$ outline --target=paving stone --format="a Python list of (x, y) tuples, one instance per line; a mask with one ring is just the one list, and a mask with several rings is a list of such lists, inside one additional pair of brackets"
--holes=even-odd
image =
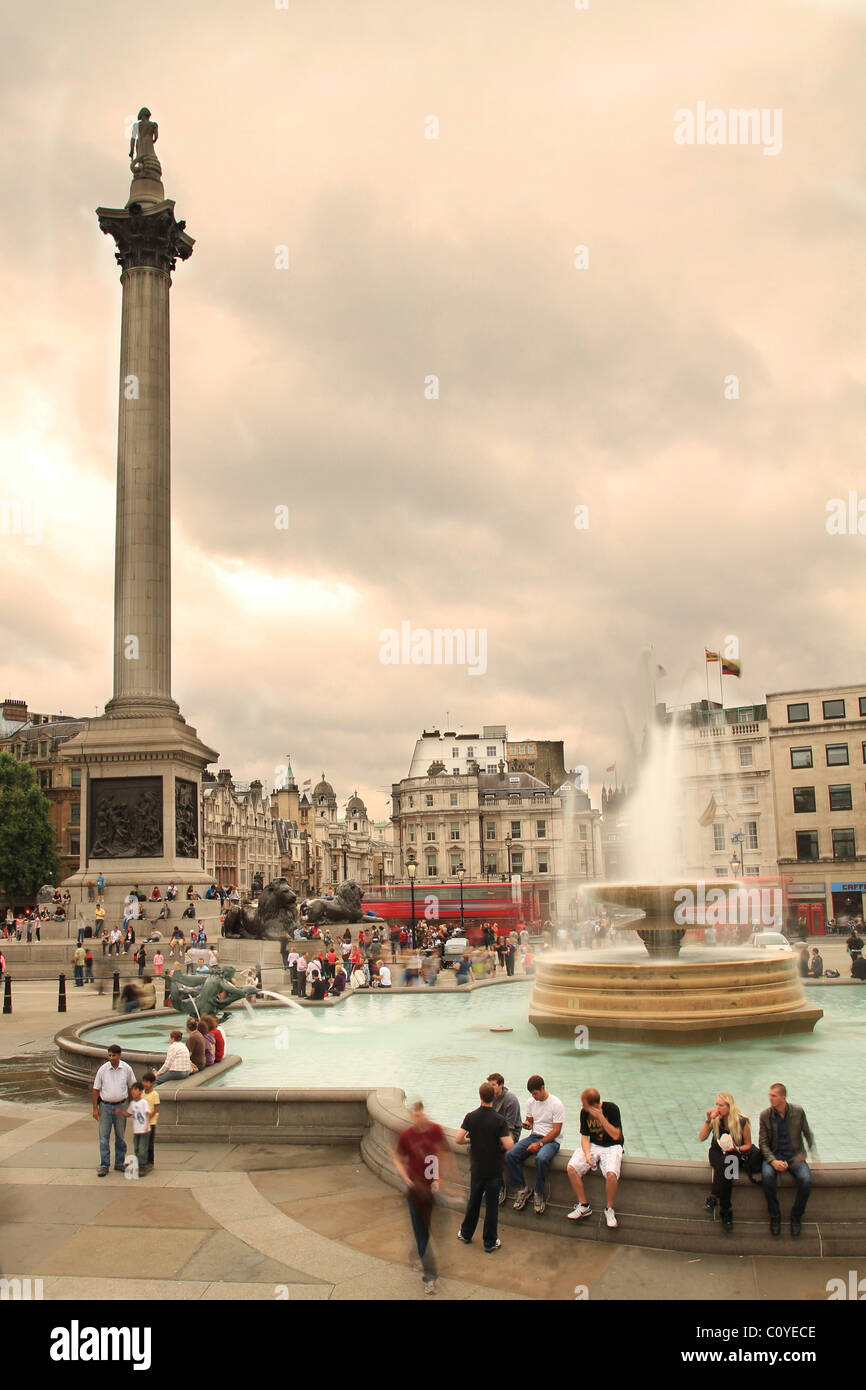
[(258, 1283), (239, 1283), (221, 1282), (210, 1285), (201, 1296), (201, 1301), (273, 1301), (279, 1303), (305, 1301), (329, 1301), (332, 1295), (332, 1285), (324, 1283), (288, 1283), (284, 1279), (285, 1294), (278, 1300), (273, 1293), (268, 1293), (266, 1286)]
[(750, 1257), (691, 1255), (679, 1252), (648, 1250), (636, 1247), (617, 1246), (617, 1257), (593, 1285), (591, 1291), (591, 1299), (657, 1300), (667, 1302), (682, 1300), (715, 1301), (721, 1302), (755, 1300), (756, 1286), (753, 1265)]
[(755, 1256), (753, 1262), (758, 1298), (762, 1300), (815, 1300), (826, 1301), (828, 1297), (827, 1284), (830, 1279), (842, 1278), (848, 1290), (850, 1269), (857, 1267), (858, 1261), (853, 1257), (844, 1256), (820, 1260), (813, 1259)]
[[(202, 1278), (230, 1285), (245, 1284), (265, 1285), (272, 1290), (275, 1285), (287, 1285), (311, 1284), (331, 1288), (325, 1281), (262, 1254), (238, 1238), (220, 1230), (211, 1235), (179, 1273), (179, 1278), (196, 1280)], [(274, 1297), (273, 1293), (259, 1291), (259, 1297)]]
[(219, 1164), (221, 1169), (240, 1169), (251, 1172), (266, 1171), (277, 1175), (283, 1170), (330, 1167), (338, 1165), (363, 1166), (357, 1145), (345, 1146), (245, 1145), (239, 1146)]
[(70, 1235), (70, 1226), (66, 1224), (30, 1221), (4, 1224), (0, 1226), (0, 1249), (3, 1273), (8, 1277), (10, 1273), (31, 1276), (40, 1272), (37, 1267), (40, 1261), (66, 1242)]
[(217, 1229), (220, 1223), (203, 1210), (192, 1193), (169, 1189), (149, 1190), (150, 1174), (136, 1182), (124, 1180), (125, 1190), (119, 1194), (94, 1217), (91, 1224), (97, 1226), (124, 1226), (157, 1227), (177, 1229)]
[(139, 1226), (117, 1227), (91, 1227), (81, 1229), (71, 1237), (65, 1227), (66, 1240), (38, 1261), (33, 1269), (37, 1275), (56, 1274), (124, 1279), (133, 1274), (140, 1279), (155, 1278), (172, 1279), (187, 1262), (207, 1237), (207, 1232), (161, 1228), (147, 1229)]
[(9, 1185), (4, 1182), (0, 1188), (0, 1222), (9, 1223), (29, 1222), (80, 1226), (92, 1221), (115, 1200), (115, 1194), (105, 1186), (106, 1180), (99, 1180), (94, 1173), (94, 1188), (73, 1187), (49, 1184)]

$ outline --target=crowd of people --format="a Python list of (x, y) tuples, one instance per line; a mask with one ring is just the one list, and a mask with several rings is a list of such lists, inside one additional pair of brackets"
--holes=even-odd
[[(532, 1075), (525, 1084), (530, 1097), (522, 1119), (519, 1098), (506, 1087), (502, 1074), (494, 1072), (479, 1087), (479, 1106), (465, 1115), (455, 1135), (456, 1145), (469, 1147), (469, 1191), (457, 1238), (463, 1244), (472, 1243), (483, 1208), (482, 1245), (487, 1254), (501, 1249), (497, 1216), (511, 1189), (514, 1211), (522, 1211), (531, 1198), (536, 1216), (546, 1211), (548, 1171), (563, 1142), (566, 1117), (563, 1101), (548, 1091), (543, 1076)], [(778, 1082), (769, 1087), (769, 1105), (760, 1115), (757, 1146), (753, 1144), (749, 1118), (740, 1112), (731, 1093), (718, 1093), (696, 1136), (701, 1144), (710, 1141), (708, 1155), (712, 1178), (704, 1209), (713, 1216), (718, 1207), (722, 1231), (733, 1231), (733, 1190), (740, 1175), (762, 1185), (773, 1237), (782, 1234), (777, 1180), (788, 1171), (797, 1187), (790, 1215), (790, 1235), (798, 1238), (811, 1188), (811, 1169), (806, 1156), (807, 1146), (816, 1165), (815, 1141), (803, 1108), (788, 1101), (786, 1087)], [(425, 1293), (436, 1292), (438, 1273), (432, 1237), (436, 1206), (463, 1194), (457, 1168), (443, 1128), (428, 1116), (420, 1100), (410, 1106), (410, 1124), (397, 1138), (392, 1160), (405, 1190)], [(576, 1222), (593, 1215), (583, 1179), (598, 1172), (604, 1183), (604, 1221), (609, 1230), (619, 1228), (614, 1204), (621, 1178), (624, 1147), (623, 1123), (619, 1105), (603, 1098), (596, 1087), (583, 1089), (578, 1125), (579, 1143), (565, 1169), (576, 1202), (565, 1217)], [(527, 1158), (535, 1159), (532, 1186), (523, 1175)]]

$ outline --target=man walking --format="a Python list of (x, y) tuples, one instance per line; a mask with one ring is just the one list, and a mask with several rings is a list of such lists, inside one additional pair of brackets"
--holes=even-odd
[(486, 1203), (483, 1231), (483, 1245), (486, 1253), (491, 1253), (502, 1246), (498, 1234), (498, 1210), (505, 1152), (513, 1148), (514, 1142), (505, 1117), (494, 1109), (495, 1087), (490, 1081), (486, 1081), (479, 1087), (480, 1107), (465, 1116), (455, 1136), (457, 1144), (470, 1144), (470, 1188), (468, 1201), (458, 1236), (461, 1242), (470, 1244), (478, 1222), (482, 1200)]
[(126, 1108), (129, 1097), (129, 1087), (136, 1082), (132, 1068), (121, 1060), (121, 1048), (117, 1044), (108, 1047), (108, 1061), (99, 1068), (94, 1079), (92, 1094), (93, 1116), (98, 1122), (100, 1161), (98, 1176), (103, 1177), (110, 1171), (110, 1134), (114, 1129), (115, 1170), (123, 1172), (127, 1147), (125, 1139)]
[(536, 1170), (534, 1198), (534, 1212), (540, 1216), (546, 1208), (545, 1185), (548, 1167), (560, 1148), (565, 1115), (562, 1101), (548, 1092), (542, 1077), (533, 1074), (526, 1083), (531, 1099), (527, 1106), (527, 1117), (521, 1126), (531, 1132), (521, 1140), (508, 1152), (506, 1162), (508, 1177), (512, 1186), (519, 1189), (513, 1206), (516, 1211), (522, 1210), (533, 1190), (523, 1184), (523, 1164), (528, 1154), (535, 1156)]
[[(520, 1138), (522, 1125), (519, 1099), (506, 1088), (502, 1074), (492, 1072), (487, 1079), (494, 1087), (493, 1109), (502, 1115), (505, 1120), (515, 1145)], [(504, 1170), (499, 1196), (499, 1205), (504, 1204), (507, 1196), (507, 1185)]]
[(810, 1195), (811, 1183), (811, 1172), (806, 1160), (804, 1138), (811, 1152), (815, 1153), (815, 1142), (804, 1111), (801, 1107), (787, 1103), (786, 1087), (781, 1083), (774, 1083), (769, 1090), (770, 1106), (760, 1114), (759, 1145), (763, 1159), (762, 1172), (762, 1185), (770, 1216), (770, 1230), (772, 1235), (779, 1236), (781, 1231), (781, 1216), (777, 1193), (778, 1174), (789, 1171), (795, 1179), (797, 1191), (791, 1214), (791, 1236), (800, 1236), (802, 1218)]
[(431, 1226), (436, 1199), (440, 1189), (440, 1162), (452, 1162), (443, 1129), (427, 1117), (422, 1102), (418, 1101), (411, 1106), (411, 1125), (400, 1134), (393, 1157), (395, 1168), (405, 1184), (413, 1232), (422, 1269), (424, 1293), (435, 1294), (438, 1273), (431, 1240)]
[(567, 1214), (570, 1220), (579, 1220), (591, 1214), (593, 1208), (587, 1203), (583, 1180), (586, 1173), (600, 1169), (605, 1179), (605, 1218), (608, 1228), (617, 1229), (618, 1223), (615, 1215), (614, 1202), (620, 1176), (623, 1152), (623, 1134), (619, 1107), (613, 1102), (601, 1101), (600, 1094), (594, 1087), (582, 1091), (579, 1132), (581, 1147), (574, 1152), (567, 1168), (567, 1174), (577, 1200), (575, 1207)]

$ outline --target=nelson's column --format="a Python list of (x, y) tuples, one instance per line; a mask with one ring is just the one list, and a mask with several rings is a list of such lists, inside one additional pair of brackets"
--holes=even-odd
[[(144, 107), (134, 125), (130, 150), (132, 180), (125, 208), (97, 208), (100, 229), (114, 238), (122, 288), (116, 508), (113, 694), (102, 715), (63, 747), (63, 756), (82, 764), (81, 867), (67, 882), (79, 904), (87, 902), (85, 884), (103, 873), (108, 927), (133, 883), (149, 897), (152, 887), (175, 881), (180, 893), (172, 918), (179, 918), (187, 884), (192, 883), (201, 894), (209, 881), (203, 869), (201, 774), (218, 757), (185, 721), (171, 695), (171, 534), (169, 290), (176, 261), (190, 258), (194, 243), (174, 214), (174, 201), (165, 198), (161, 167), (153, 149), (159, 130)], [(197, 902), (196, 916), (213, 919), (219, 901)]]

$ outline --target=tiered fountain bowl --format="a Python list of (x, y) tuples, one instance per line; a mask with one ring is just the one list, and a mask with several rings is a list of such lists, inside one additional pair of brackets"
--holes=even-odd
[[(679, 954), (689, 923), (681, 924), (674, 918), (682, 888), (691, 889), (697, 901), (699, 884), (592, 885), (595, 898), (646, 915), (630, 926), (645, 944), (649, 959), (617, 959), (616, 952), (596, 951), (543, 955), (536, 957), (536, 977), (528, 1019), (542, 1036), (575, 1036), (578, 1029), (588, 1030), (580, 1038), (688, 1044), (752, 1036), (772, 1036), (811, 1031), (824, 1011), (807, 1003), (793, 952), (700, 946)], [(731, 891), (731, 880), (700, 885), (705, 889), (719, 887)]]

